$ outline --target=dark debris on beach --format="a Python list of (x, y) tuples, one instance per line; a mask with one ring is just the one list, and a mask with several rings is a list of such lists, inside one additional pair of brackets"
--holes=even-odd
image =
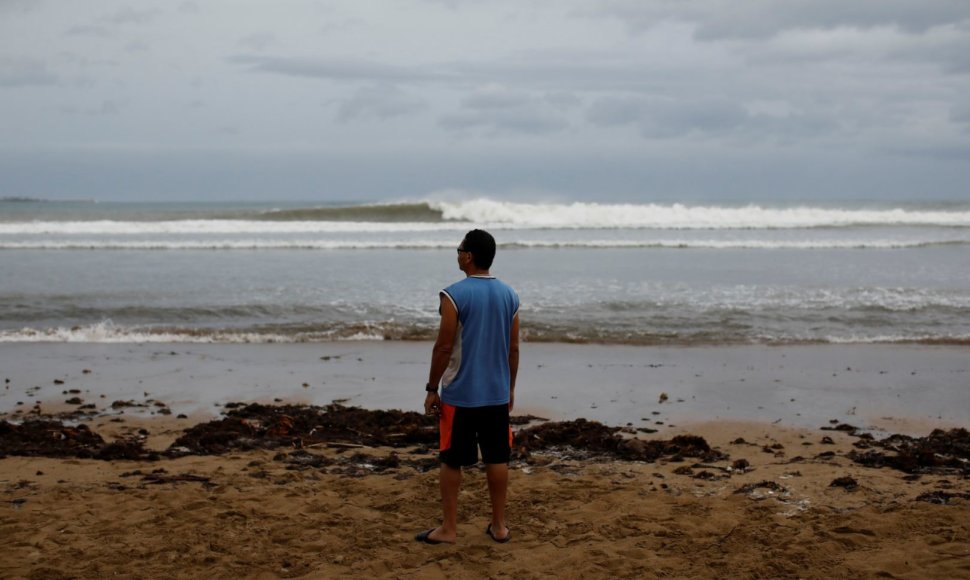
[(866, 450), (852, 450), (846, 455), (854, 462), (869, 467), (889, 467), (910, 474), (958, 474), (965, 477), (970, 476), (970, 432), (963, 428), (946, 430), (935, 429), (927, 437), (913, 437), (902, 435), (892, 435), (881, 440), (866, 439)]
[(418, 413), (395, 410), (368, 410), (335, 404), (325, 406), (283, 405), (278, 406), (252, 404), (234, 407), (225, 418), (198, 424), (188, 429), (173, 443), (168, 452), (172, 454), (221, 454), (230, 450), (265, 449), (284, 447), (300, 448), (325, 442), (345, 442), (365, 446), (387, 446), (397, 448), (418, 445), (431, 445), (437, 442), (437, 425), (434, 419)]
[[(395, 464), (423, 471), (434, 467), (438, 436), (436, 419), (419, 413), (396, 410), (371, 410), (334, 404), (325, 406), (244, 404), (230, 403), (225, 417), (191, 426), (164, 452), (144, 448), (144, 437), (132, 436), (109, 443), (83, 423), (73, 425), (52, 417), (35, 417), (19, 423), (0, 421), (0, 458), (8, 455), (104, 459), (149, 460), (188, 455), (213, 455), (252, 449), (279, 449), (291, 454), (280, 458), (291, 468), (333, 466), (304, 450), (323, 446), (337, 450), (338, 455), (350, 449), (359, 454), (364, 448), (387, 447), (429, 457), (417, 460), (367, 458), (366, 463), (382, 470)], [(697, 435), (679, 435), (668, 440), (636, 438), (632, 430), (583, 419), (559, 422), (545, 421), (536, 417), (517, 418), (512, 459), (525, 463), (544, 462), (533, 454), (578, 460), (593, 459), (655, 462), (661, 459), (675, 463), (689, 458), (705, 463), (729, 460), (729, 456)], [(878, 441), (848, 425), (832, 428), (858, 437), (860, 443), (846, 457), (866, 467), (891, 467), (912, 474), (970, 474), (970, 433), (965, 429), (937, 430), (922, 438), (894, 435)]]
[(573, 421), (550, 422), (522, 429), (515, 436), (514, 455), (520, 459), (528, 459), (530, 452), (554, 450), (569, 458), (583, 459), (598, 455), (623, 460), (653, 462), (663, 456), (672, 461), (679, 461), (686, 457), (699, 458), (705, 461), (715, 461), (727, 459), (727, 455), (712, 449), (702, 437), (690, 435), (680, 435), (668, 440), (646, 440), (622, 437), (622, 428), (608, 426), (581, 418)]
[[(130, 438), (108, 443), (84, 424), (69, 426), (61, 421), (35, 419), (16, 424), (0, 421), (0, 455), (16, 455), (110, 459), (148, 460), (189, 455), (214, 455), (249, 449), (305, 449), (323, 445), (343, 450), (369, 447), (414, 448), (430, 455), (437, 448), (437, 420), (419, 413), (394, 410), (371, 410), (334, 404), (325, 406), (241, 404), (230, 403), (225, 417), (191, 426), (162, 453), (145, 449), (141, 438)], [(680, 461), (687, 457), (710, 461), (727, 459), (727, 455), (711, 448), (702, 437), (682, 434), (669, 440), (646, 440), (625, 436), (624, 429), (582, 419), (563, 422), (545, 422), (539, 417), (526, 416), (512, 422), (520, 427), (515, 434), (513, 457), (517, 461), (531, 462), (533, 453), (552, 452), (565, 459), (601, 458), (653, 462), (662, 457), (672, 461)], [(303, 454), (286, 457), (286, 463), (297, 468), (303, 462), (323, 464), (323, 460)], [(410, 466), (423, 471), (436, 461), (430, 458)]]
[[(187, 430), (169, 449), (168, 454), (217, 454), (232, 450), (290, 447), (299, 449), (324, 444), (345, 443), (367, 447), (384, 446), (398, 448), (417, 445), (432, 448), (437, 447), (437, 420), (415, 412), (370, 410), (333, 404), (324, 407), (293, 405), (272, 406), (252, 404), (244, 406), (233, 405), (225, 418), (197, 425)], [(690, 456), (708, 461), (727, 459), (726, 455), (712, 449), (703, 438), (689, 435), (678, 436), (668, 441), (627, 438), (621, 434), (622, 429), (583, 419), (564, 422), (546, 422), (519, 429), (515, 435), (513, 457), (518, 460), (528, 461), (531, 453), (553, 450), (565, 457), (578, 459), (599, 456), (617, 459), (653, 462), (663, 455), (674, 461)], [(529, 416), (512, 422), (519, 425), (532, 423), (543, 419)]]
[(141, 439), (126, 439), (108, 443), (98, 434), (82, 423), (75, 426), (65, 425), (62, 421), (45, 419), (31, 419), (19, 424), (0, 421), (0, 457), (10, 455), (17, 456), (89, 458), (107, 460), (127, 459), (132, 460), (156, 460), (161, 457), (157, 452), (145, 449)]

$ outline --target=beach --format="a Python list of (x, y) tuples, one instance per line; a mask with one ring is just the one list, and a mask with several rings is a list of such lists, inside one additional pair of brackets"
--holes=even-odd
[[(500, 546), (483, 534), (488, 518), (483, 471), (468, 469), (460, 501), (458, 545), (426, 546), (413, 541), (414, 534), (434, 525), (439, 517), (434, 435), (420, 430), (418, 444), (393, 438), (386, 409), (418, 410), (430, 343), (361, 342), (286, 345), (88, 344), (6, 344), (0, 353), (6, 387), (0, 400), (5, 419), (21, 425), (25, 416), (61, 421), (51, 438), (72, 443), (90, 430), (105, 441), (134, 443), (139, 459), (74, 449), (62, 458), (9, 454), (1, 460), (0, 573), (9, 578), (128, 577), (367, 577), (462, 578), (497, 577), (819, 577), (953, 578), (970, 576), (970, 486), (959, 440), (926, 464), (895, 460), (910, 439), (886, 439), (892, 432), (922, 438), (938, 428), (953, 436), (967, 423), (965, 348), (882, 345), (721, 348), (660, 348), (526, 343), (514, 416), (534, 416), (516, 426), (518, 452), (511, 465), (509, 508), (513, 541)], [(177, 445), (193, 427), (231, 424), (250, 430), (218, 449)], [(355, 433), (299, 431), (304, 413), (337, 416), (358, 405)], [(284, 409), (254, 420), (251, 409)], [(682, 444), (699, 436), (709, 450)], [(368, 431), (375, 417), (390, 426)], [(939, 406), (925, 406), (928, 391)]]
[[(970, 206), (964, 202), (728, 202), (694, 203), (525, 202), (472, 198), (366, 203), (8, 203), (0, 210), (0, 476), (0, 578), (184, 577), (573, 578), (946, 578), (970, 577), (968, 449), (970, 355)], [(521, 359), (517, 384), (509, 514), (513, 541), (496, 545), (484, 533), (488, 518), (483, 472), (469, 468), (460, 500), (458, 545), (429, 547), (413, 540), (439, 519), (435, 422), (420, 414), (438, 320), (438, 291), (459, 278), (454, 251), (465, 232), (478, 226), (492, 231), (500, 245), (493, 272), (521, 296)]]

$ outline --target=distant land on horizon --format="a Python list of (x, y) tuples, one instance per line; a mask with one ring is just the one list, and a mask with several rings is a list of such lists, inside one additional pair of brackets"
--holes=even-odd
[(97, 203), (97, 200), (93, 199), (77, 199), (55, 200), (23, 196), (0, 196), (0, 202), (18, 202), (41, 203), (48, 203), (56, 201), (80, 203)]
[(35, 198), (27, 197), (9, 196), (0, 197), (0, 202), (39, 202), (45, 200)]

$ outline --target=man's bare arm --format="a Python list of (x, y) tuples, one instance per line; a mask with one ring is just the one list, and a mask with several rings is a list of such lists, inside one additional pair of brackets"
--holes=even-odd
[(509, 358), (508, 358), (510, 374), (510, 399), (509, 408), (511, 412), (514, 405), (514, 395), (519, 359), (519, 329), (520, 323), (518, 313), (513, 319), (510, 334), (510, 339)]
[[(458, 318), (457, 311), (450, 300), (443, 293), (440, 297), (440, 306), (441, 320), (438, 335), (433, 350), (428, 383), (433, 386), (437, 387), (450, 361), (458, 328)], [(440, 407), (440, 396), (435, 392), (429, 392), (426, 397), (425, 408), (427, 413), (436, 413)]]

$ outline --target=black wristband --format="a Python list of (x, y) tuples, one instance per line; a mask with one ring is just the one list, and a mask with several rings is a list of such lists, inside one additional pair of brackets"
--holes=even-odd
[(432, 393), (436, 393), (438, 392), (438, 388), (430, 383), (427, 383), (425, 388), (427, 392)]

